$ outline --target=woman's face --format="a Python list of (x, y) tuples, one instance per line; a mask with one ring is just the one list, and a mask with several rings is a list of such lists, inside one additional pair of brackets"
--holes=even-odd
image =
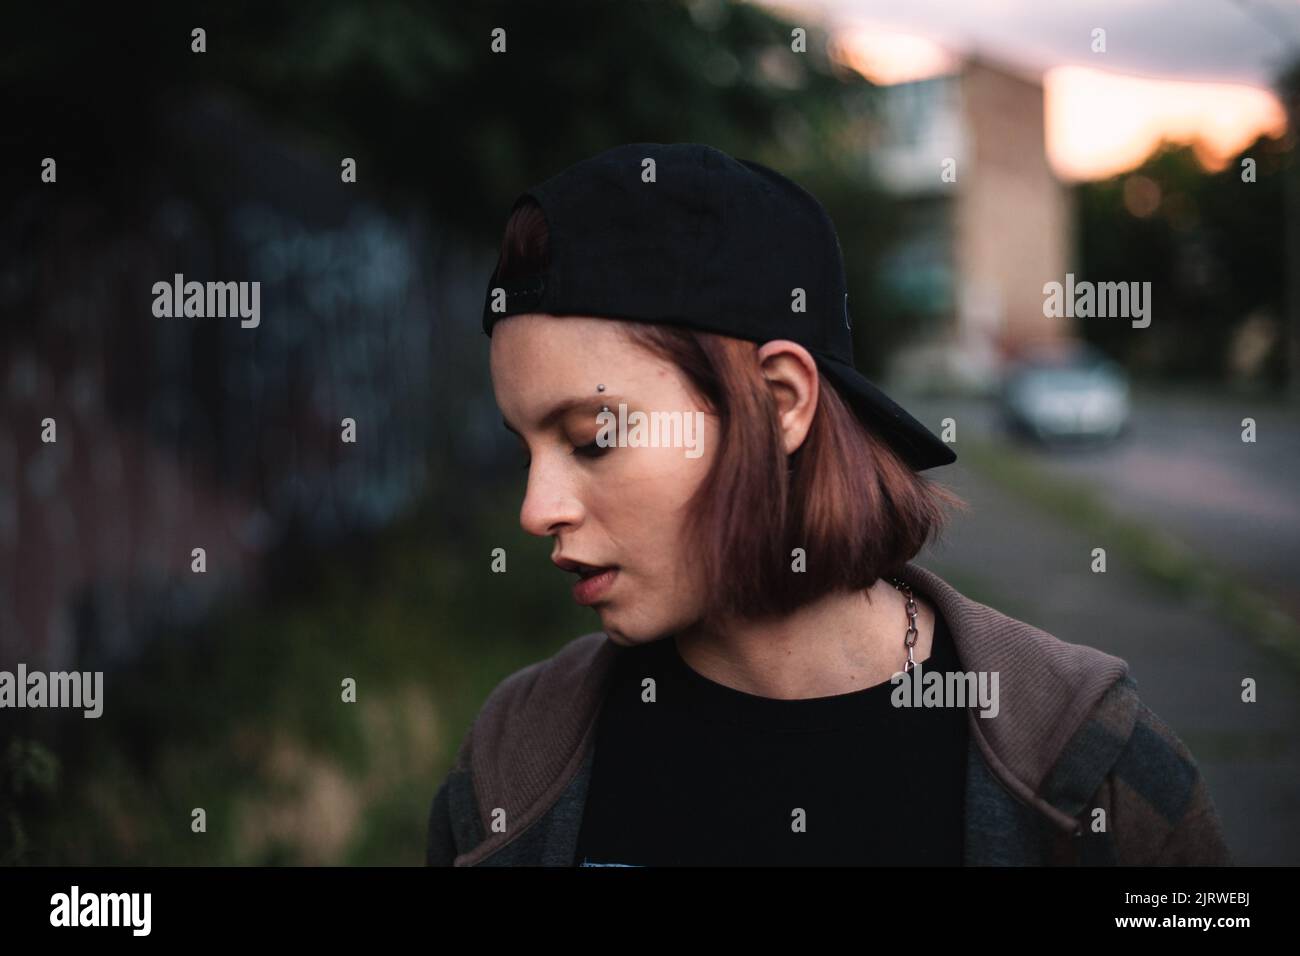
[[(698, 620), (703, 605), (685, 525), (686, 506), (712, 464), (718, 432), (717, 419), (692, 395), (680, 370), (629, 340), (625, 323), (610, 319), (527, 314), (502, 319), (492, 329), (490, 366), (496, 400), (508, 427), (517, 433), (530, 464), (519, 521), (527, 533), (555, 538), (552, 560), (608, 570), (583, 580), (570, 572), (577, 601), (595, 608), (609, 637), (622, 646), (655, 640)], [(604, 406), (617, 418), (622, 402), (631, 413), (679, 413), (684, 427), (674, 448), (665, 434), (657, 447), (597, 444)], [(617, 428), (604, 433), (617, 439)]]

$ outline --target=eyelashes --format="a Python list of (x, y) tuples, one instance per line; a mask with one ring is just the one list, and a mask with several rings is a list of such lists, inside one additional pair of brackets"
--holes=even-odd
[[(601, 458), (611, 450), (610, 447), (603, 447), (594, 440), (589, 445), (574, 447), (573, 455), (592, 460)], [(520, 466), (520, 470), (528, 470), (531, 466), (531, 456), (525, 454), (523, 462)]]

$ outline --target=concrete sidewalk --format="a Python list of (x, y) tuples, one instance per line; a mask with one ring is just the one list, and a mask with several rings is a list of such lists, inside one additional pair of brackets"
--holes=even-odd
[[(1127, 660), (1144, 701), (1181, 736), (1201, 766), (1221, 815), (1229, 844), (1238, 862), (1247, 865), (1300, 865), (1300, 674), (1237, 628), (1215, 618), (1207, 607), (1189, 604), (1150, 584), (1118, 548), (1065, 525), (1036, 507), (1017, 500), (959, 459), (958, 463), (928, 474), (966, 499), (971, 511), (955, 515), (946, 535), (916, 559), (974, 599), (1041, 628), (1068, 642), (1090, 645)], [(1089, 569), (1093, 547), (1107, 548), (1107, 573), (1097, 575)], [(1248, 676), (1256, 680), (1258, 703), (1241, 702), (1241, 681)]]

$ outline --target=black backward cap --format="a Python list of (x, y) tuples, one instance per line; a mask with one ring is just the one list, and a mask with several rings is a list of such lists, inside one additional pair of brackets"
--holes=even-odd
[[(489, 336), (496, 321), (515, 314), (538, 313), (616, 318), (679, 325), (757, 342), (788, 338), (804, 346), (858, 414), (917, 471), (956, 462), (954, 451), (855, 369), (842, 250), (833, 223), (823, 206), (804, 188), (760, 163), (736, 159), (708, 145), (635, 143), (619, 146), (579, 162), (518, 196), (515, 207), (529, 197), (539, 204), (548, 226), (550, 263), (543, 273), (500, 281), (494, 268), (484, 305), (483, 328)], [(646, 158), (654, 160), (655, 181), (643, 181)], [(796, 289), (803, 289), (803, 311), (794, 311)]]

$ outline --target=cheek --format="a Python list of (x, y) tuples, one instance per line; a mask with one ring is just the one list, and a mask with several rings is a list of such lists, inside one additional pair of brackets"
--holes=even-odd
[(680, 448), (628, 448), (618, 450), (624, 457), (614, 495), (610, 496), (610, 507), (629, 512), (628, 518), (637, 523), (651, 526), (651, 531), (663, 521), (673, 525), (685, 519), (684, 511), (704, 478), (709, 467), (707, 457), (687, 458)]
[(706, 476), (716, 455), (718, 435), (715, 423), (705, 417), (702, 428), (692, 428), (686, 436), (681, 436), (682, 446), (669, 445), (628, 448), (627, 467), (663, 486), (664, 497), (682, 502), (688, 499)]
[(690, 549), (688, 507), (708, 468), (705, 458), (687, 459), (681, 449), (630, 448), (617, 451), (625, 456), (618, 479), (600, 483), (592, 498), (592, 513), (613, 539), (630, 570), (660, 582), (666, 587), (679, 588), (679, 571), (689, 563), (684, 554)]

